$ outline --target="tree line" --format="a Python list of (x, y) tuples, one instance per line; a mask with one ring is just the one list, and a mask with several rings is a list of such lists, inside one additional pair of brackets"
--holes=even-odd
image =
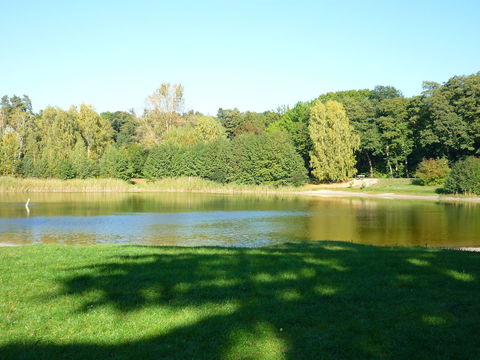
[(480, 143), (480, 73), (466, 76), (455, 76), (443, 83), (424, 82), (421, 95), (406, 98), (396, 87), (378, 86), (373, 89), (352, 90), (326, 93), (311, 101), (299, 102), (291, 108), (281, 107), (273, 111), (257, 112), (242, 112), (237, 109), (219, 109), (216, 116), (207, 116), (194, 111), (184, 111), (183, 87), (178, 84), (162, 84), (147, 100), (147, 106), (141, 115), (122, 111), (97, 113), (92, 106), (83, 104), (66, 109), (50, 106), (37, 113), (33, 112), (31, 100), (28, 96), (3, 96), (0, 105), (0, 174), (10, 176), (71, 178), (112, 177), (127, 179), (144, 177), (154, 179), (170, 176), (197, 176), (224, 183), (233, 182), (248, 184), (299, 185), (307, 181), (342, 181), (356, 174), (363, 174), (374, 177), (411, 177), (423, 159), (443, 159), (452, 163), (471, 155), (477, 155)]

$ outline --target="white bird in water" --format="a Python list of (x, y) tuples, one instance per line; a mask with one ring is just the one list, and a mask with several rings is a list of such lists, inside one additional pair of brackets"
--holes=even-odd
[(30, 198), (28, 198), (26, 203), (25, 206), (27, 213), (28, 214), (30, 214), (29, 206), (30, 200)]

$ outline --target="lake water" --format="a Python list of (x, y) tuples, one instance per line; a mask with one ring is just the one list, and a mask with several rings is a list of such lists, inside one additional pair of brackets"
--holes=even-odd
[[(64, 194), (58, 193), (15, 194), (0, 194), (0, 243), (31, 244), (49, 243), (78, 245), (89, 244), (145, 244), (158, 245), (259, 247), (287, 242), (334, 240), (377, 245), (411, 245), (448, 247), (453, 246), (480, 246), (480, 205), (399, 200), (322, 198), (284, 195), (280, 196), (228, 195), (177, 193)], [(28, 214), (24, 205), (28, 196), (31, 200)]]

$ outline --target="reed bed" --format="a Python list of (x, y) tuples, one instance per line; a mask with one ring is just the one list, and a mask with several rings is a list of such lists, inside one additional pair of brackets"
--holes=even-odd
[(299, 188), (293, 187), (278, 187), (263, 185), (222, 184), (201, 178), (193, 177), (165, 178), (154, 181), (147, 181), (134, 184), (118, 179), (103, 179), (99, 178), (89, 179), (73, 179), (69, 180), (28, 178), (0, 177), (0, 192), (112, 192), (196, 192), (219, 193), (282, 193), (299, 190)]

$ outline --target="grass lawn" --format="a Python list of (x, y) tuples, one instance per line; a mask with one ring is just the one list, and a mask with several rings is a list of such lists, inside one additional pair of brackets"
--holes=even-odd
[(442, 186), (425, 186), (414, 184), (412, 184), (412, 179), (400, 178), (402, 179), (379, 179), (378, 183), (363, 190), (370, 192), (375, 192), (398, 193), (410, 194), (429, 195), (437, 195), (441, 192)]
[(357, 187), (353, 188), (345, 187), (326, 186), (321, 184), (317, 185), (313, 185), (309, 184), (304, 186), (304, 190), (318, 190), (322, 189), (346, 191), (378, 193), (394, 193), (399, 194), (422, 195), (433, 195), (437, 196), (442, 193), (442, 186), (423, 186), (412, 183), (412, 179), (402, 178), (397, 178), (393, 179), (378, 179), (378, 183), (367, 187), (363, 189)]
[(148, 247), (138, 246), (104, 246), (74, 247), (49, 245), (0, 248), (0, 359), (344, 359), (480, 359), (480, 253), (418, 248), (387, 248), (328, 242), (291, 244), (278, 247), (255, 249)]

